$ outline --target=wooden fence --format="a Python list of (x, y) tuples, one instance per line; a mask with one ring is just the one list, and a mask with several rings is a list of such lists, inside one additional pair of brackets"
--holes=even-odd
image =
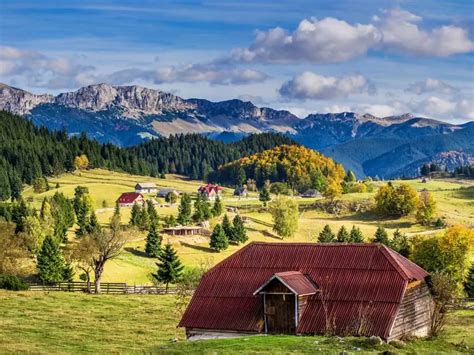
[[(132, 286), (125, 283), (111, 283), (103, 282), (101, 285), (101, 294), (154, 294), (159, 295), (166, 294), (166, 290), (165, 287), (154, 286), (134, 285)], [(75, 292), (87, 292), (87, 282), (58, 282), (56, 283), (28, 283), (29, 289), (31, 291), (52, 291)], [(168, 294), (176, 294), (176, 288), (174, 287), (168, 287)], [(91, 292), (94, 292), (94, 286), (91, 282)]]

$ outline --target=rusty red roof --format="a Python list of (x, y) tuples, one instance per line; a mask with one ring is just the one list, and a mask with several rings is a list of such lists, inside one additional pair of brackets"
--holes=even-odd
[(127, 193), (122, 193), (118, 199), (118, 203), (134, 203), (139, 197), (143, 198), (143, 197), (140, 193), (132, 192), (125, 192)]
[(271, 277), (253, 293), (255, 295), (261, 292), (272, 280), (277, 279), (281, 282), (290, 290), (296, 295), (305, 295), (316, 294), (317, 290), (316, 286), (307, 278), (300, 272), (296, 271), (290, 271), (286, 272), (282, 272), (276, 273)]
[(260, 296), (253, 293), (274, 275), (290, 271), (299, 272), (322, 291), (308, 297), (308, 304), (298, 325), (297, 332), (305, 334), (316, 334), (324, 332), (325, 320), (321, 297), (335, 318), (336, 328), (341, 334), (351, 326), (360, 315), (361, 308), (365, 310), (369, 319), (365, 330), (367, 334), (388, 337), (408, 282), (412, 280), (422, 280), (428, 275), (424, 270), (385, 246), (376, 244), (260, 243), (253, 242), (218, 264), (204, 275), (190, 303), (179, 324), (181, 327), (252, 332), (261, 332), (263, 328), (263, 304)]

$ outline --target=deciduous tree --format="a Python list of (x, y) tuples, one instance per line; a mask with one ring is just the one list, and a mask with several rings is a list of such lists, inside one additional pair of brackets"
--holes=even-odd
[(283, 238), (289, 237), (293, 237), (298, 228), (298, 215), (299, 217), (298, 205), (295, 200), (287, 197), (279, 197), (270, 203), (270, 212), (272, 216), (273, 224), (273, 229), (279, 236)]

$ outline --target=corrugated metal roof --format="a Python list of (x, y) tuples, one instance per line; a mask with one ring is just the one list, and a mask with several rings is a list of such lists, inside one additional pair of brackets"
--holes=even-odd
[(204, 275), (179, 325), (183, 327), (224, 330), (255, 331), (263, 331), (263, 303), (260, 295), (252, 295), (256, 290), (275, 274), (291, 271), (298, 272), (306, 277), (322, 291), (308, 297), (308, 305), (302, 316), (297, 329), (299, 333), (317, 334), (324, 331), (325, 321), (321, 296), (336, 318), (336, 331), (340, 334), (346, 334), (348, 329), (353, 327), (362, 309), (367, 315), (367, 324), (364, 329), (370, 334), (387, 338), (409, 280), (422, 280), (427, 274), (424, 270), (383, 245), (375, 244), (323, 244), (301, 243), (251, 243), (218, 264)]
[(140, 193), (132, 192), (127, 192), (121, 194), (117, 201), (120, 203), (131, 203), (135, 202), (136, 199), (140, 197), (143, 198), (143, 197)]
[(288, 271), (286, 272), (282, 272), (276, 273), (271, 277), (262, 285), (254, 292), (254, 295), (260, 293), (272, 280), (277, 279), (296, 295), (309, 295), (318, 292), (314, 284), (300, 272), (296, 271)]

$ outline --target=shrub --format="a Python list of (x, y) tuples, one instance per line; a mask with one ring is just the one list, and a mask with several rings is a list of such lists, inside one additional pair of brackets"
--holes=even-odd
[(16, 276), (10, 275), (0, 275), (0, 289), (3, 289), (15, 291), (27, 290), (29, 288), (27, 284), (24, 281), (24, 280)]

